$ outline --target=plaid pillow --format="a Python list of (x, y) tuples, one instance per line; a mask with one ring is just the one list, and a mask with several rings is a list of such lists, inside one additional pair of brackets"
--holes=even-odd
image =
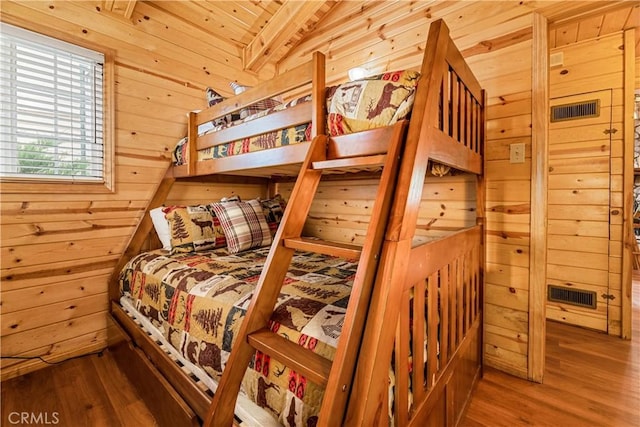
[(237, 253), (244, 250), (260, 247), (268, 245), (272, 242), (272, 238), (262, 210), (262, 206), (258, 200), (251, 200), (248, 202), (237, 202), (215, 203), (211, 205), (216, 215), (219, 219), (226, 238), (229, 253)]
[(268, 98), (270, 99), (265, 99), (252, 104), (245, 108), (240, 111), (240, 118), (244, 119), (254, 114), (260, 113), (262, 111), (271, 109), (281, 104), (279, 100)]
[(226, 242), (224, 233), (220, 225), (220, 222), (208, 205), (196, 205), (192, 206), (170, 206), (163, 209), (169, 228), (172, 254), (207, 250), (225, 246)]

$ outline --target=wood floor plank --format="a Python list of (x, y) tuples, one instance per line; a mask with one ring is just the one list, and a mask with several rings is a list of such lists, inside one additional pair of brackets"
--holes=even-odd
[(44, 422), (44, 418), (52, 422), (59, 418), (59, 414), (62, 406), (61, 400), (56, 391), (56, 387), (53, 377), (49, 375), (44, 375), (37, 373), (32, 373), (1, 383), (1, 399), (2, 419), (0, 425), (9, 425), (18, 424), (23, 420), (21, 417), (23, 413), (33, 414), (40, 417)]
[(542, 384), (531, 383), (489, 367), (485, 368), (483, 378), (479, 381), (466, 414), (460, 425), (464, 427), (497, 426), (553, 426), (580, 427), (584, 426), (619, 427), (640, 427), (640, 273), (635, 272), (633, 288), (633, 334), (631, 342), (598, 332), (551, 321), (547, 322), (545, 377)]
[(96, 378), (96, 373), (92, 364), (85, 358), (80, 358), (74, 363), (65, 363), (60, 365), (54, 376), (54, 381), (56, 385), (56, 392), (63, 395), (61, 415), (65, 423), (73, 420), (79, 424), (88, 425), (116, 425), (117, 420), (110, 408), (108, 399), (93, 400), (92, 391), (107, 395), (101, 384)]
[(105, 426), (109, 427), (126, 426), (141, 426), (150, 427), (158, 425), (156, 421), (133, 386), (118, 368), (115, 361), (109, 351), (105, 351), (102, 356), (92, 355), (67, 361), (23, 376), (2, 382), (1, 387), (1, 416), (0, 425), (14, 425), (18, 413), (36, 414), (40, 421), (26, 424), (39, 425), (54, 424), (68, 426)]
[(113, 412), (122, 426), (146, 426), (152, 416), (149, 410), (139, 396), (136, 390), (132, 386), (122, 387), (122, 384), (126, 384), (129, 382), (126, 376), (119, 368), (115, 360), (110, 357), (105, 357), (101, 358), (92, 358), (91, 361), (97, 374), (103, 388), (110, 391), (106, 394)]

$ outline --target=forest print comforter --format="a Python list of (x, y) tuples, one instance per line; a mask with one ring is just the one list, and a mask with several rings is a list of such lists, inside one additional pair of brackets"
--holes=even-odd
[[(165, 337), (186, 359), (200, 366), (215, 379), (219, 380), (270, 248), (261, 248), (229, 256), (225, 249), (169, 255), (167, 251), (159, 250), (141, 254), (130, 261), (121, 272), (120, 285), (122, 294), (131, 300), (132, 304), (164, 333)], [(333, 359), (335, 348), (341, 330), (357, 264), (351, 261), (317, 254), (296, 252), (270, 323), (271, 330), (329, 359)], [(272, 413), (284, 426), (315, 426), (324, 390), (269, 356), (256, 351), (243, 381), (243, 391), (255, 402)]]

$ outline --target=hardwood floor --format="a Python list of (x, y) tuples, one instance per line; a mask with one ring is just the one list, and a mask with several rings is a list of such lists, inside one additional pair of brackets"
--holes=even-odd
[(640, 427), (640, 275), (634, 275), (633, 296), (633, 334), (631, 342), (596, 332), (549, 321), (547, 325), (546, 356), (546, 368), (543, 384), (532, 383), (490, 368), (485, 368), (484, 375), (474, 393), (467, 413), (460, 426), (465, 427), (492, 426), (551, 426), (576, 427), (587, 426)]
[(0, 425), (56, 425), (68, 427), (126, 426), (137, 427), (148, 427), (157, 425), (156, 421), (134, 388), (117, 366), (110, 352), (105, 351), (101, 357), (94, 355), (72, 360), (1, 383), (1, 393), (2, 417)]
[[(634, 284), (633, 341), (626, 341), (595, 332), (551, 322), (547, 326), (547, 360), (544, 384), (532, 383), (486, 367), (484, 376), (478, 385), (467, 413), (461, 424), (465, 427), (490, 426), (494, 427), (535, 426), (571, 427), (594, 426), (629, 427), (640, 426), (640, 275)], [(144, 427), (158, 425), (132, 385), (118, 368), (111, 354), (107, 350), (102, 357), (92, 356), (73, 360), (1, 383), (2, 418), (0, 425), (15, 425), (21, 412), (40, 418), (40, 422), (30, 424), (70, 426), (129, 426)]]

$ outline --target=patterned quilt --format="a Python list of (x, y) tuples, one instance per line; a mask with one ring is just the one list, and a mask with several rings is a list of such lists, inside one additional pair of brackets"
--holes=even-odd
[(254, 136), (204, 149), (198, 151), (198, 161), (227, 157), (235, 155), (248, 153), (273, 148), (295, 144), (311, 140), (311, 123), (300, 125)]
[[(219, 380), (268, 253), (269, 247), (229, 255), (225, 249), (168, 256), (168, 251), (158, 250), (142, 254), (131, 260), (121, 272), (120, 285), (122, 294), (130, 299), (135, 307), (162, 331), (169, 342), (188, 360), (200, 366), (215, 379)], [(296, 252), (270, 323), (270, 328), (290, 340), (328, 358), (333, 359), (357, 266), (353, 261), (311, 253)], [(256, 351), (243, 381), (243, 390), (253, 401), (273, 414), (284, 426), (302, 426), (315, 425), (324, 390), (269, 356)]]
[[(384, 73), (326, 88), (327, 127), (326, 134), (333, 136), (347, 134), (380, 127), (388, 126), (408, 117), (411, 111), (420, 74), (412, 69)], [(198, 151), (198, 161), (225, 157), (289, 145), (310, 140), (311, 125), (309, 123), (227, 143)], [(199, 128), (199, 134), (213, 132), (230, 127), (239, 125), (255, 119), (312, 100), (309, 94), (293, 101), (260, 111), (240, 120), (228, 121), (223, 124), (204, 124), (206, 129)], [(184, 164), (187, 151), (187, 137), (178, 142), (174, 151), (173, 158), (176, 165)]]
[[(218, 145), (197, 151), (198, 161), (221, 158), (279, 147), (291, 145), (311, 140), (311, 123), (307, 123), (292, 127), (266, 133)], [(173, 155), (173, 160), (175, 165), (180, 165), (185, 163), (187, 157), (188, 139), (185, 137), (179, 141), (174, 150)]]

